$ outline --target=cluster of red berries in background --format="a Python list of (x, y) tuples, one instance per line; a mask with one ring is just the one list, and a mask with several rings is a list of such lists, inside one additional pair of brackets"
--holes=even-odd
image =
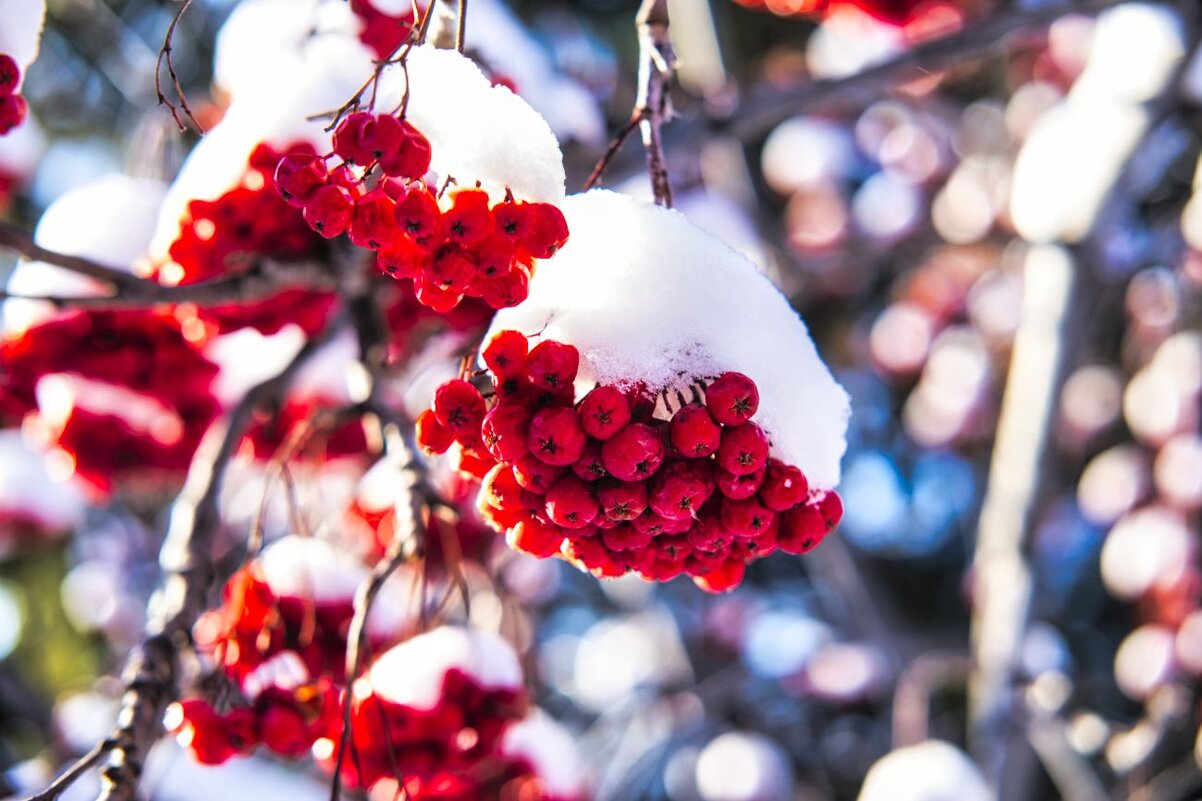
[[(183, 335), (177, 321), (169, 315), (139, 310), (103, 311), (76, 310), (31, 327), (20, 337), (0, 342), (0, 422), (15, 426), (25, 415), (38, 410), (37, 384), (48, 375), (64, 374), (127, 391), (151, 402), (177, 418), (172, 424), (161, 421), (145, 430), (134, 427), (113, 408), (73, 408), (66, 419), (57, 421), (52, 443), (73, 457), (75, 474), (98, 490), (107, 493), (114, 479), (126, 475), (184, 471), (203, 433), (220, 410), (210, 388), (218, 370)], [(95, 401), (95, 390), (89, 390), (83, 401)]]
[[(346, 702), (351, 704), (350, 754), (342, 763), (343, 778), (351, 786), (369, 787), (382, 780), (402, 779), (409, 798), (472, 801), (482, 798), (501, 798), (516, 787), (524, 788), (523, 800), (552, 801), (527, 762), (502, 751), (503, 734), (526, 713), (527, 700), (519, 682), (488, 686), (455, 664), (431, 667), (440, 683), (432, 707), (401, 703), (364, 683), (350, 691), (345, 673), (347, 634), (354, 607), (350, 598), (302, 598), (274, 593), (254, 560), (232, 577), (225, 587), (222, 606), (203, 615), (194, 632), (197, 643), (238, 686), (246, 702), (220, 713), (207, 700), (195, 698), (179, 702), (168, 712), (167, 724), (178, 740), (203, 764), (219, 764), (262, 747), (287, 758), (312, 753), (325, 770), (334, 770)], [(389, 658), (389, 645), (397, 649), (390, 658), (412, 671), (407, 652), (424, 634), (398, 645), (373, 635), (369, 626), (369, 652)], [(449, 648), (446, 655), (453, 660), (457, 649)]]
[(408, 35), (413, 23), (413, 5), (406, 9), (402, 14), (394, 16), (382, 12), (369, 0), (350, 0), (350, 10), (360, 19), (362, 26), (359, 36), (360, 41), (372, 49), (378, 59), (388, 58), (400, 45)]
[[(937, 7), (946, 7), (950, 5), (936, 0), (735, 0), (739, 5), (754, 10), (769, 10), (781, 16), (801, 16), (824, 17), (840, 6), (854, 7), (878, 20), (894, 26), (904, 26), (924, 15), (927, 10)], [(956, 0), (950, 6), (963, 5), (962, 0)]]
[(21, 124), (26, 118), (28, 111), (28, 105), (24, 98), (17, 93), (17, 89), (20, 83), (21, 73), (20, 67), (10, 55), (0, 53), (0, 136), (7, 134)]
[(539, 557), (560, 555), (603, 578), (635, 571), (650, 580), (668, 580), (685, 573), (707, 591), (725, 591), (741, 582), (746, 562), (779, 550), (797, 554), (812, 550), (839, 522), (843, 508), (834, 491), (811, 491), (801, 470), (770, 456), (769, 436), (752, 420), (760, 401), (755, 383), (743, 374), (729, 371), (711, 381), (691, 403), (682, 403), (669, 420), (654, 418), (655, 398), (640, 387), (597, 386), (576, 403), (573, 390), (580, 357), (574, 346), (546, 339), (531, 349), (525, 335), (503, 330), (486, 345), (482, 356), (493, 377), (492, 406), (472, 383), (458, 378), (438, 387), (433, 404), (417, 420), (418, 443), (429, 453), (444, 453), (455, 444), (458, 468), (483, 478), (478, 507), (486, 519), (506, 533), (511, 546)]
[[(326, 157), (297, 153), (282, 157), (275, 172), (275, 186), (284, 200), (301, 211), (312, 229), (328, 239), (346, 233), (354, 244), (377, 251), (380, 270), (398, 279), (412, 279), (418, 300), (437, 312), (449, 312), (467, 298), (480, 298), (495, 310), (516, 305), (526, 298), (535, 259), (549, 258), (567, 240), (567, 226), (561, 212), (552, 204), (505, 201), (492, 205), (487, 192), (471, 186), (440, 194), (420, 180), (429, 170), (431, 154), (429, 141), (411, 124), (392, 115), (357, 111), (340, 121), (334, 132), (332, 153), (343, 161), (331, 170)], [(383, 175), (372, 184), (376, 167)]]

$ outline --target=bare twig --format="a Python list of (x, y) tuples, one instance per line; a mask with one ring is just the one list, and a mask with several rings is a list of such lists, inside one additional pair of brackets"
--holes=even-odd
[[(172, 55), (174, 34), (181, 19), (192, 3), (192, 0), (182, 0), (181, 5), (169, 26), (162, 46), (159, 52), (155, 68), (155, 88), (158, 104), (167, 106), (180, 132), (186, 131), (187, 127), (180, 115), (181, 109), (198, 133), (204, 134), (204, 130), (193, 114), (175, 68)], [(167, 98), (161, 87), (161, 71), (165, 63), (173, 88), (179, 100), (178, 106)]]
[(24, 801), (54, 801), (80, 778), (88, 770), (100, 762), (114, 746), (113, 740), (105, 739), (98, 743), (58, 777), (40, 793), (29, 797)]
[(148, 285), (158, 286), (157, 282), (150, 281), (118, 268), (102, 264), (89, 259), (63, 254), (43, 247), (37, 244), (29, 233), (18, 227), (6, 222), (0, 221), (0, 246), (13, 251), (29, 259), (53, 264), (68, 270), (109, 284), (123, 291), (134, 292), (146, 289)]
[(457, 24), (456, 35), (456, 49), (461, 55), (464, 51), (465, 46), (468, 0), (458, 0)]
[(649, 176), (656, 204), (672, 207), (672, 196), (664, 154), (661, 128), (672, 116), (669, 87), (675, 68), (675, 56), (669, 36), (669, 13), (667, 0), (643, 0), (635, 19), (639, 45), (639, 63), (638, 92), (630, 120), (612, 141), (585, 183), (585, 190), (596, 184), (636, 126), (641, 128)]
[(191, 629), (206, 606), (217, 576), (212, 554), (213, 540), (220, 526), (218, 499), (224, 474), (255, 409), (273, 402), (285, 391), (300, 368), (342, 328), (345, 318), (341, 315), (319, 335), (309, 340), (282, 372), (252, 388), (225, 418), (212, 426), (194, 456), (182, 491), (173, 506), (166, 538), (160, 551), (160, 565), (166, 576), (151, 602), (145, 640), (133, 651), (124, 673), (125, 689), (102, 776), (101, 801), (130, 801), (135, 798), (146, 754), (162, 734), (162, 720), (165, 707), (179, 696), (180, 653), (191, 645)]

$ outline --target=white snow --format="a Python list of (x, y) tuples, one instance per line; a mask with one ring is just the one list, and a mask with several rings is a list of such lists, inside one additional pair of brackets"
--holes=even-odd
[(705, 801), (770, 801), (792, 797), (793, 781), (788, 758), (779, 745), (761, 735), (736, 731), (722, 734), (707, 744), (700, 754), (696, 766), (696, 782), (700, 797)]
[(34, 116), (30, 114), (22, 124), (8, 134), (0, 138), (0, 172), (25, 182), (33, 175), (46, 148), (46, 142), (44, 132)]
[(250, 93), (274, 92), (276, 83), (302, 70), (309, 50), (319, 40), (336, 37), (351, 41), (357, 38), (360, 24), (347, 3), (340, 0), (245, 0), (236, 6), (218, 33), (215, 44), (213, 67), (215, 84), (236, 99)]
[(22, 69), (22, 80), (28, 67), (35, 59), (38, 53), (46, 9), (45, 0), (0, 0), (0, 19), (3, 23), (0, 27), (0, 54), (9, 54)]
[[(410, 51), (407, 67), (411, 90), (406, 118), (428, 138), (432, 147), (431, 170), (442, 177), (453, 176), (461, 186), (479, 182), (495, 201), (502, 199), (508, 187), (517, 199), (557, 203), (563, 197), (565, 177), (562, 154), (549, 124), (524, 100), (502, 86), (493, 86), (473, 61), (456, 52), (425, 46)], [(376, 108), (390, 109), (400, 103), (405, 87), (405, 71), (398, 66), (384, 72)]]
[[(85, 257), (127, 272), (145, 255), (165, 188), (161, 182), (110, 174), (64, 194), (48, 207), (41, 217), (35, 230), (35, 241), (41, 246), (70, 255)], [(9, 277), (7, 288), (11, 292), (30, 295), (88, 296), (103, 293), (104, 285), (73, 272), (42, 262), (21, 261)], [(33, 325), (54, 316), (56, 310), (50, 303), (10, 299), (3, 304), (4, 332), (15, 336)]]
[(367, 675), (370, 685), (378, 696), (386, 701), (420, 710), (431, 710), (438, 705), (444, 676), (449, 669), (459, 669), (472, 678), (485, 690), (518, 690), (522, 685), (522, 674), (516, 653), (508, 643), (495, 633), (451, 626), (443, 626), (417, 636), (388, 650), (372, 666)]
[(679, 385), (679, 376), (715, 376), (730, 369), (745, 373), (758, 384), (762, 403), (754, 419), (770, 434), (775, 455), (803, 469), (813, 487), (830, 489), (838, 483), (849, 411), (848, 398), (818, 355), (805, 326), (783, 296), (743, 257), (724, 243), (689, 223), (681, 214), (602, 190), (569, 197), (562, 205), (572, 234), (566, 246), (552, 259), (539, 266), (524, 304), (498, 313), (491, 330), (514, 329), (575, 345), (582, 355), (577, 392), (587, 391), (595, 382), (624, 385), (642, 381), (655, 389)]
[(587, 771), (576, 748), (575, 742), (571, 733), (541, 709), (535, 708), (528, 717), (510, 726), (503, 735), (501, 750), (505, 755), (524, 759), (542, 781), (547, 794), (560, 799), (584, 798), (585, 788), (584, 777)]
[(930, 740), (919, 744), (896, 749), (879, 760), (869, 769), (857, 801), (989, 801), (992, 797), (976, 765), (959, 749), (945, 742)]
[(0, 430), (0, 513), (18, 513), (32, 517), (48, 530), (56, 532), (73, 530), (81, 524), (85, 508), (85, 500), (79, 485), (71, 480), (60, 480), (52, 475), (48, 468), (46, 454), (30, 443), (19, 429)]
[(271, 688), (277, 688), (287, 691), (293, 690), (309, 682), (311, 677), (305, 664), (297, 653), (291, 650), (284, 650), (262, 663), (242, 680), (241, 687), (243, 693), (249, 701), (253, 702), (264, 690)]
[(271, 591), (278, 597), (297, 597), (311, 599), (317, 602), (338, 602), (351, 601), (360, 583), (366, 578), (368, 571), (357, 557), (323, 539), (293, 535), (287, 535), (273, 542), (264, 549), (259, 558), (264, 578)]
[[(366, 631), (369, 637), (375, 640), (395, 640), (412, 631), (420, 616), (420, 576), (416, 569), (402, 564), (385, 581), (370, 608), (366, 623)], [(437, 594), (437, 589), (430, 594)]]

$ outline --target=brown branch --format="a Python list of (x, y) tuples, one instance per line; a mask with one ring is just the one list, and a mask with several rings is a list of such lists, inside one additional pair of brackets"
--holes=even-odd
[[(173, 40), (176, 29), (184, 14), (191, 5), (192, 0), (182, 0), (182, 4), (169, 26), (162, 46), (157, 57), (155, 69), (155, 87), (158, 104), (168, 108), (180, 132), (187, 131), (187, 127), (179, 113), (181, 109), (200, 135), (205, 132), (193, 114), (175, 68), (172, 56)], [(179, 100), (178, 106), (167, 98), (161, 87), (161, 73), (165, 62), (172, 86)]]
[(655, 202), (666, 207), (672, 207), (672, 195), (664, 153), (662, 125), (673, 117), (668, 88), (675, 70), (675, 55), (669, 36), (669, 13), (667, 0), (643, 0), (635, 19), (639, 45), (639, 63), (638, 92), (630, 120), (609, 145), (607, 150), (586, 181), (585, 190), (596, 184), (636, 126), (641, 128), (649, 176)]
[(456, 49), (460, 54), (464, 53), (465, 45), (468, 0), (458, 0), (457, 24), (456, 35)]
[(133, 652), (124, 671), (125, 690), (111, 740), (107, 763), (102, 770), (101, 801), (133, 801), (147, 754), (163, 733), (162, 720), (165, 708), (179, 696), (180, 653), (190, 647), (192, 627), (206, 607), (217, 577), (212, 558), (213, 540), (220, 526), (218, 499), (225, 472), (255, 409), (276, 402), (302, 366), (343, 327), (345, 316), (341, 315), (319, 335), (309, 340), (282, 372), (252, 388), (225, 418), (211, 426), (192, 461), (183, 488), (172, 509), (168, 531), (160, 551), (160, 565), (166, 576), (151, 602), (145, 640)]
[(88, 770), (100, 762), (114, 746), (113, 739), (105, 739), (96, 745), (59, 776), (41, 792), (27, 798), (23, 801), (54, 801), (80, 778)]
[(141, 278), (129, 272), (85, 258), (60, 253), (38, 245), (31, 234), (16, 226), (0, 220), (0, 246), (13, 251), (31, 260), (47, 262), (68, 270), (109, 284), (123, 291), (132, 292), (142, 291), (152, 285), (158, 286), (157, 282)]

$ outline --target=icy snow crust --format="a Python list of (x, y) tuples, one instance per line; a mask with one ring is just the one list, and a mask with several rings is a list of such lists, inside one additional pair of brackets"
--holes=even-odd
[(35, 59), (38, 53), (46, 9), (45, 0), (0, 0), (0, 49), (0, 53), (11, 55), (22, 69), (22, 82), (28, 67)]
[(541, 709), (534, 709), (529, 716), (507, 728), (502, 741), (502, 751), (509, 756), (525, 760), (541, 780), (546, 790), (554, 797), (566, 799), (583, 798), (585, 790), (584, 777), (586, 772), (570, 732)]
[(385, 701), (423, 711), (433, 710), (439, 703), (444, 676), (448, 670), (458, 669), (471, 678), (484, 690), (516, 690), (521, 687), (522, 675), (517, 657), (510, 645), (496, 633), (445, 626), (419, 635), (388, 650), (369, 668), (368, 679), (375, 693)]
[(743, 256), (689, 222), (682, 214), (607, 191), (598, 190), (568, 197), (562, 205), (572, 235), (562, 250), (539, 268), (531, 282), (529, 299), (517, 307), (499, 312), (491, 331), (508, 329), (569, 343), (580, 349), (581, 363), (576, 392), (588, 391), (595, 382), (627, 386), (641, 381), (655, 390), (678, 387), (688, 396), (689, 378), (736, 370), (750, 376), (759, 388), (761, 403), (755, 419), (771, 436), (774, 455), (802, 469), (814, 488), (829, 489), (838, 483), (849, 414), (849, 399), (818, 355), (805, 326), (780, 292)]

